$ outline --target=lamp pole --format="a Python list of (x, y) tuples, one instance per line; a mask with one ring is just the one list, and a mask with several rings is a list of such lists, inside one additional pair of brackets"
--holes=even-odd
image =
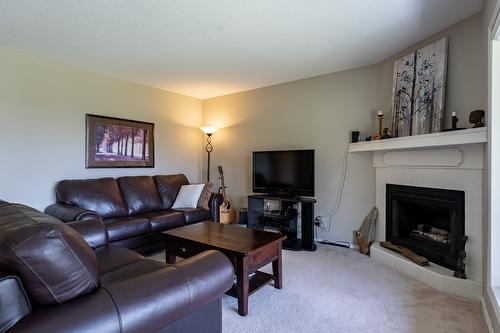
[(211, 143), (211, 139), (212, 133), (206, 133), (207, 135), (207, 143), (205, 147), (205, 149), (207, 153), (207, 182), (211, 181), (210, 180), (210, 157), (212, 150), (213, 152), (213, 147)]
[(207, 135), (207, 143), (205, 147), (205, 149), (208, 155), (207, 158), (207, 182), (211, 181), (210, 180), (210, 157), (212, 150), (213, 152), (213, 147), (211, 143), (211, 139), (212, 135), (216, 132), (218, 128), (217, 127), (209, 126), (203, 126), (199, 128)]

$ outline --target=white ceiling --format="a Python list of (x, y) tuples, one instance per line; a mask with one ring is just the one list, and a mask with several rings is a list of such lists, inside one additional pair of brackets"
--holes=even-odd
[(483, 0), (156, 0), (0, 0), (0, 47), (14, 48), (25, 52), (198, 98), (208, 98), (376, 63), (481, 10)]

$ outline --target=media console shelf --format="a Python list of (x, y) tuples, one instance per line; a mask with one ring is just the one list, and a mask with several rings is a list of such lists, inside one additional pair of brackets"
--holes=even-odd
[[(301, 250), (316, 251), (316, 246), (314, 239), (314, 205), (317, 200), (313, 198), (297, 197), (293, 198), (256, 194), (248, 195), (248, 220), (247, 227), (262, 230), (268, 227), (279, 230), (287, 235), (287, 239), (283, 242), (283, 248), (293, 250)], [(281, 209), (276, 212), (265, 212), (265, 200), (275, 201), (279, 202)], [(301, 238), (297, 238), (297, 223), (299, 216), (301, 221)], [(298, 210), (293, 209), (298, 205), (301, 205)], [(300, 210), (300, 216), (296, 213)]]

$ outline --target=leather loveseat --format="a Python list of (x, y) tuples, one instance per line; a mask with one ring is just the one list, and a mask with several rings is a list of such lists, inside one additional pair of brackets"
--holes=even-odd
[(182, 185), (190, 184), (184, 174), (177, 175), (139, 176), (120, 177), (116, 179), (110, 178), (71, 180), (60, 181), (56, 186), (56, 195), (57, 203), (46, 208), (45, 212), (65, 222), (98, 218), (102, 220), (107, 230), (110, 243), (132, 249), (140, 253), (145, 253), (160, 249), (165, 246), (161, 232), (173, 228), (189, 224), (208, 220), (219, 221), (219, 207), (222, 202), (222, 195), (213, 193), (209, 202), (209, 211), (202, 208), (179, 210), (172, 210), (171, 208)]
[(29, 207), (0, 201), (0, 332), (45, 332), (56, 333), (61, 332), (138, 333), (221, 332), (221, 295), (231, 287), (234, 275), (233, 267), (225, 255), (216, 251), (207, 251), (199, 255), (172, 265), (148, 259), (126, 248), (109, 245), (107, 232), (99, 219), (65, 223)]

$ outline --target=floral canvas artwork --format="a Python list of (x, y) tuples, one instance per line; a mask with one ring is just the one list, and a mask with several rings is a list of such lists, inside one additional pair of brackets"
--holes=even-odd
[(397, 60), (394, 65), (393, 86), (393, 105), (392, 103), (393, 128), (392, 132), (395, 137), (411, 135), (411, 128), (413, 96), (413, 90), (415, 79), (415, 52), (408, 55)]
[(393, 114), (393, 133), (395, 137), (430, 133), (442, 131), (445, 99), (445, 93), (447, 58), (447, 38), (444, 38), (396, 61), (394, 67), (392, 110)]
[(416, 51), (416, 57), (414, 98), (412, 128), (412, 135), (441, 132), (443, 124), (443, 117), (445, 97), (445, 87), (447, 60), (447, 40), (444, 38), (436, 42)]

